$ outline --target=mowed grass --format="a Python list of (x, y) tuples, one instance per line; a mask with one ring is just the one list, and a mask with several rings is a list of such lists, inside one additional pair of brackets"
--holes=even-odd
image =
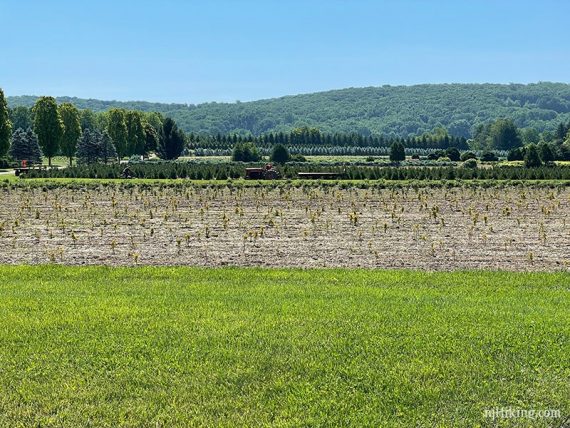
[(553, 419), (505, 419), (497, 422), (484, 417), (484, 409), (503, 407), (530, 409), (559, 409), (564, 416), (570, 414), (570, 274), (522, 274), (491, 272), (426, 273), (408, 271), (247, 269), (57, 267), (0, 266), (0, 426), (318, 426), (504, 426), (550, 426)]

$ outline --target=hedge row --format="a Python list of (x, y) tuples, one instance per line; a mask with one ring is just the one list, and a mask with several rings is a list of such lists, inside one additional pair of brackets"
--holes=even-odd
[[(283, 178), (290, 179), (297, 178), (297, 172), (334, 172), (340, 174), (339, 178), (345, 179), (396, 180), (508, 180), (570, 180), (570, 167), (562, 166), (531, 168), (512, 166), (481, 168), (469, 168), (449, 166), (443, 167), (362, 166), (355, 165), (338, 166), (300, 163), (287, 165), (278, 168)], [(130, 168), (136, 178), (159, 179), (165, 179), (222, 180), (239, 178), (244, 176), (245, 168), (252, 165), (237, 163), (198, 163), (167, 162), (163, 163), (145, 163), (130, 165)], [(109, 165), (101, 164), (95, 164), (60, 169), (37, 171), (31, 171), (27, 177), (34, 178), (101, 178), (108, 179), (121, 178), (124, 165), (113, 164)]]

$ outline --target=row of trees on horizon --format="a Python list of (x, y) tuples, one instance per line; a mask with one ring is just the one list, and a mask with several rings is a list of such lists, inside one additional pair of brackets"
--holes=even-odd
[(85, 161), (119, 159), (133, 155), (142, 156), (154, 151), (161, 159), (177, 159), (184, 150), (186, 138), (173, 119), (164, 117), (157, 113), (147, 113), (117, 109), (112, 109), (104, 113), (96, 114), (89, 110), (80, 110), (70, 103), (57, 104), (54, 97), (40, 97), (32, 108), (20, 107), (8, 109), (4, 95), (0, 88), (0, 159), (8, 154), (15, 160), (37, 160), (40, 154), (47, 157), (50, 167), (52, 158), (59, 155), (67, 157), (71, 166), (73, 158)]
[[(346, 134), (326, 134), (315, 128), (303, 127), (295, 129), (288, 133), (270, 133), (258, 136), (250, 135), (203, 135), (194, 133), (184, 134), (173, 120), (156, 112), (145, 112), (115, 108), (97, 113), (88, 109), (79, 110), (71, 103), (58, 104), (53, 97), (40, 97), (32, 108), (20, 106), (9, 110), (3, 93), (0, 88), (0, 159), (8, 154), (15, 160), (20, 160), (29, 153), (25, 159), (33, 159), (32, 155), (37, 153), (35, 140), (50, 164), (52, 157), (59, 155), (66, 156), (71, 164), (73, 158), (77, 157), (79, 161), (107, 160), (134, 156), (145, 156), (154, 151), (161, 159), (177, 159), (186, 149), (193, 150), (198, 154), (227, 154), (232, 152), (237, 144), (250, 142), (269, 153), (276, 146), (285, 146), (293, 153), (301, 154), (317, 154), (338, 153), (338, 149), (346, 149), (346, 154), (366, 152), (362, 149), (389, 148), (396, 144), (409, 148), (432, 151), (454, 148), (461, 150), (513, 152), (512, 159), (518, 159), (522, 155), (515, 150), (533, 144), (542, 146), (542, 151), (551, 151), (554, 159), (570, 159), (570, 123), (560, 123), (555, 132), (540, 133), (533, 129), (519, 130), (512, 120), (502, 118), (478, 127), (472, 140), (450, 135), (446, 129), (441, 127), (417, 137), (403, 138), (370, 135)], [(100, 152), (104, 154), (99, 158), (95, 155)]]

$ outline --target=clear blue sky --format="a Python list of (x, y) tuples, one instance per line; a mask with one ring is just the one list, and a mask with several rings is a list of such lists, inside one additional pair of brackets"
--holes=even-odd
[(526, 82), (549, 81), (568, 82), (570, 78), (570, 1), (457, 0), (453, 1), (369, 0), (242, 1), (120, 0), (75, 1), (71, 0), (0, 0), (2, 47), (0, 54), (0, 85), (8, 95), (67, 95), (87, 98), (195, 103), (210, 101), (243, 101), (347, 87), (450, 82)]

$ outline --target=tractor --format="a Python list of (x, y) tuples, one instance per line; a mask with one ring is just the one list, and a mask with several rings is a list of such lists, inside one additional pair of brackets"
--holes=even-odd
[(280, 178), (280, 173), (274, 167), (272, 164), (266, 164), (265, 167), (246, 168), (245, 173), (245, 179), (251, 179), (272, 180)]

